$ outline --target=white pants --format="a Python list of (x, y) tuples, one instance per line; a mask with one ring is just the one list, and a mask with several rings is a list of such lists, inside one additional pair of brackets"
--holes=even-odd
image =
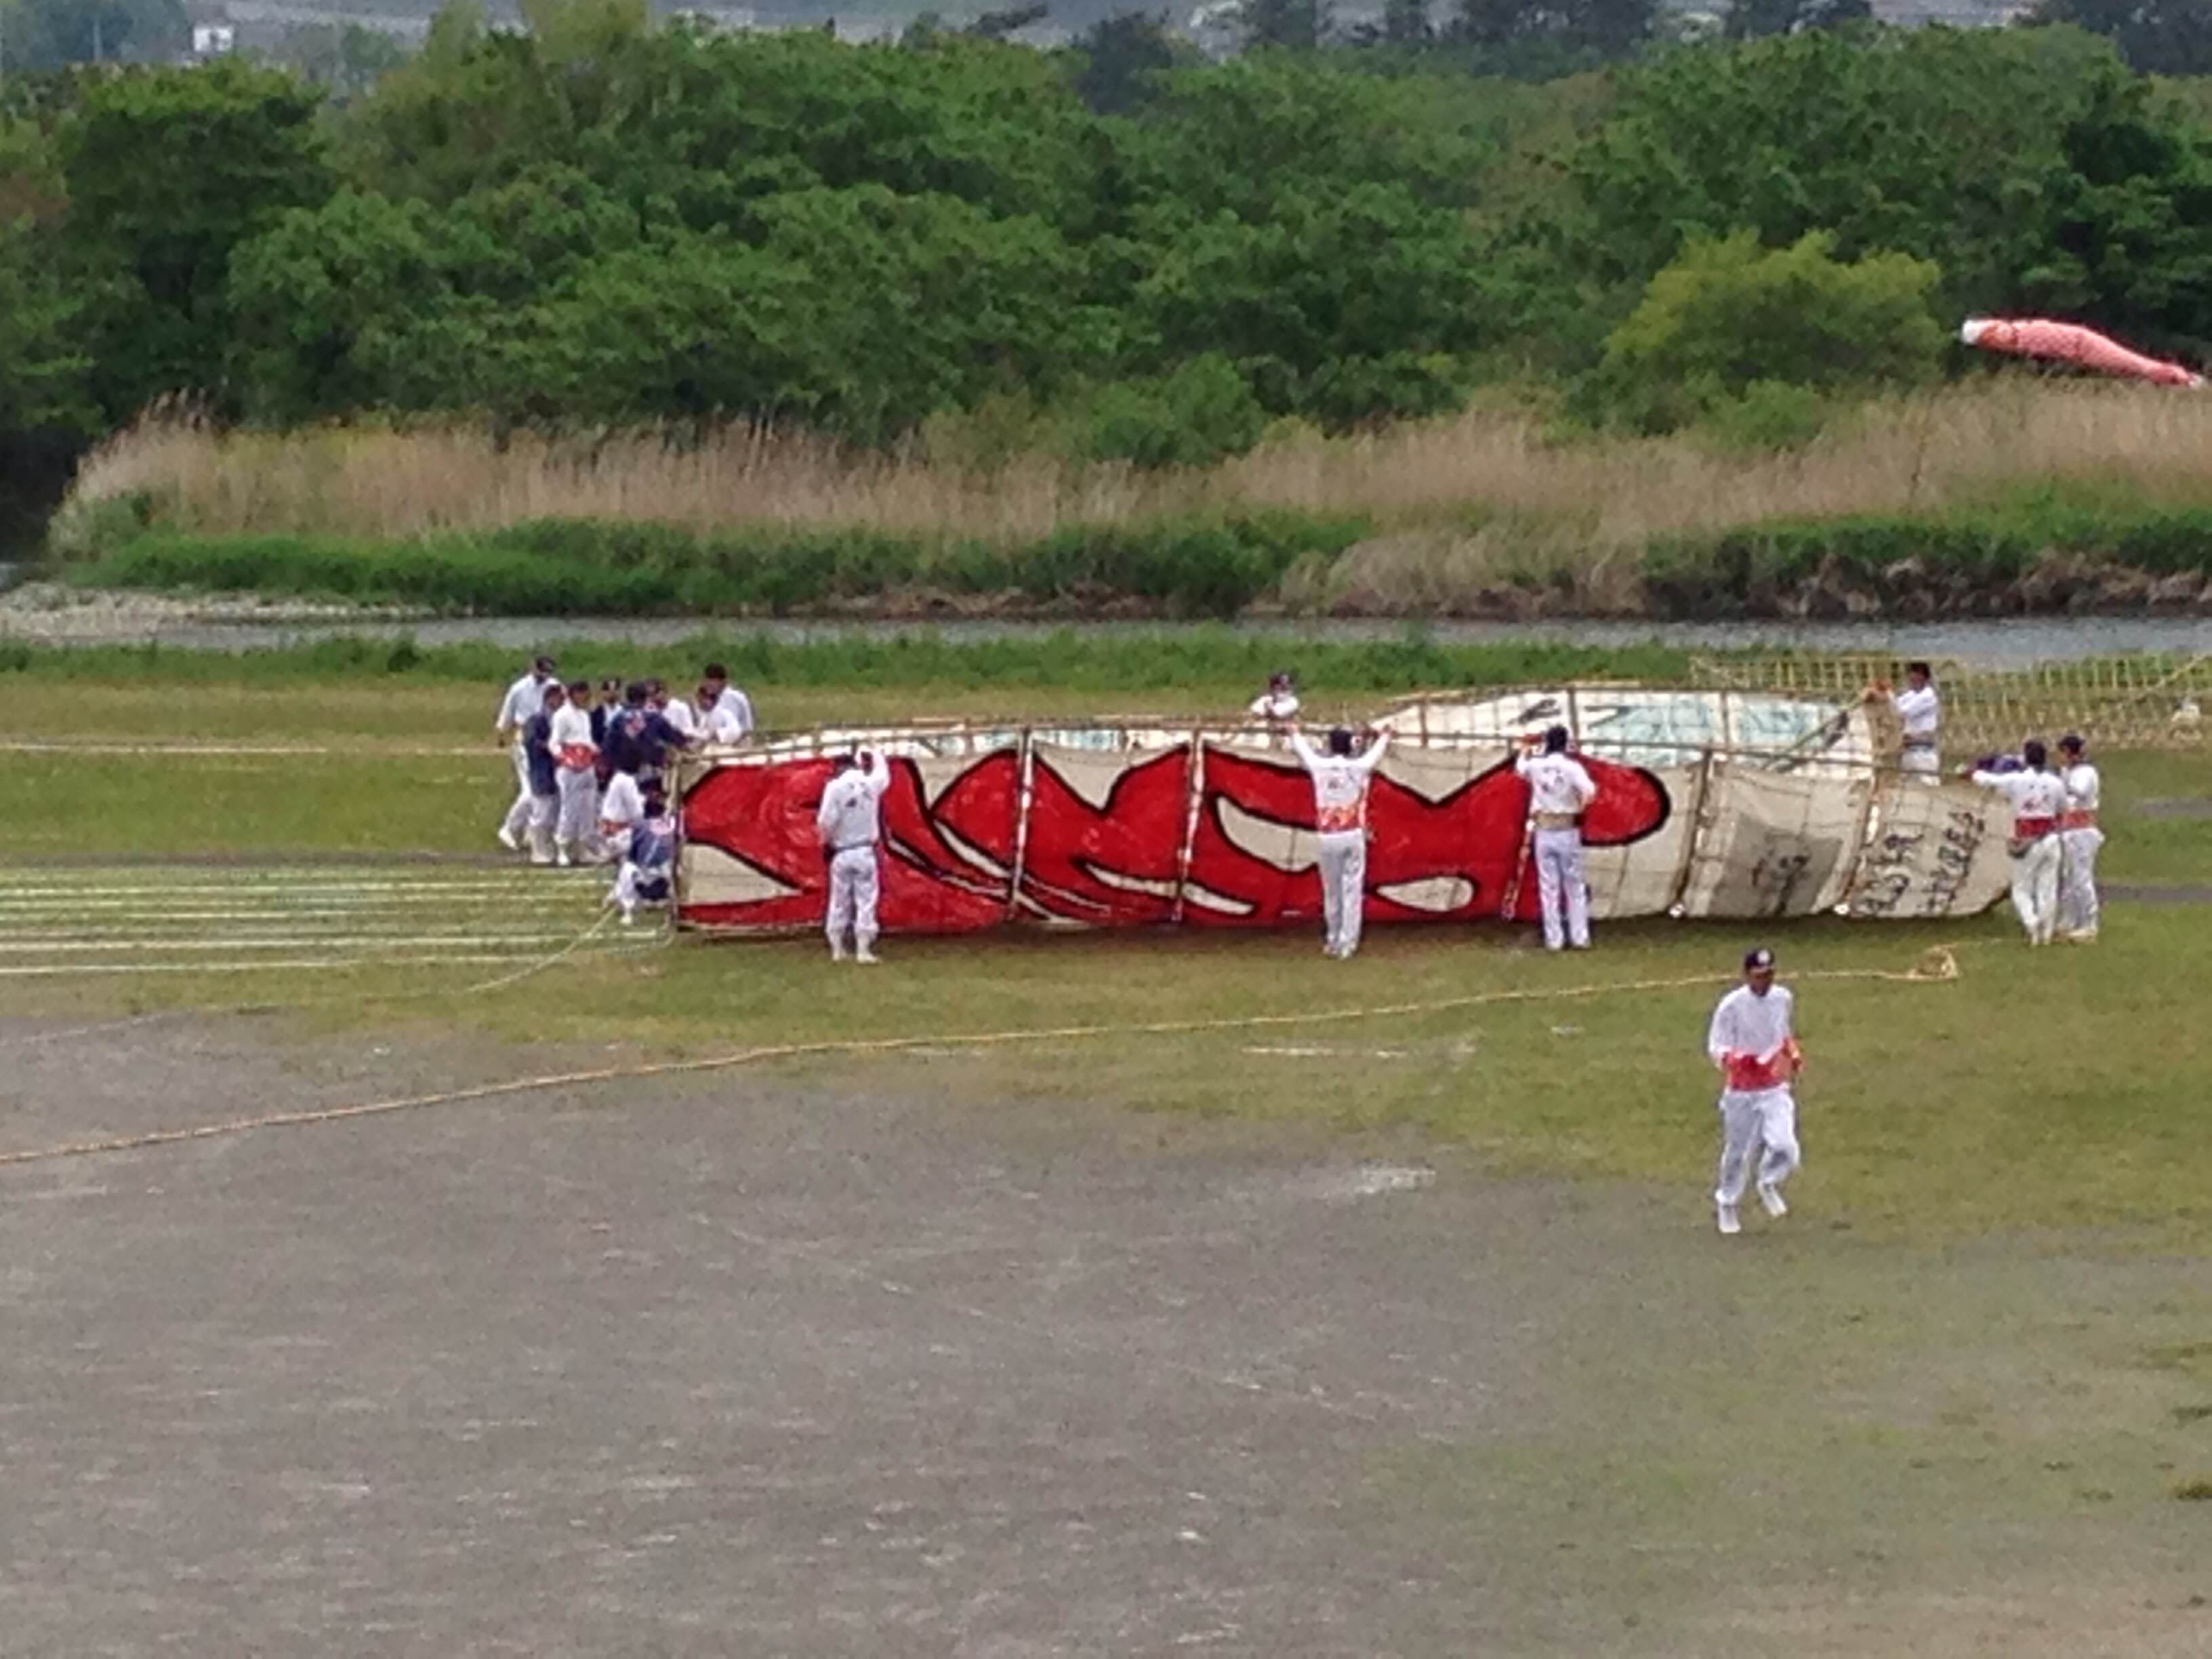
[(2057, 922), (2059, 884), (2063, 860), (2060, 835), (2052, 832), (2038, 838), (2026, 853), (2013, 859), (2011, 892), (2014, 903), (2032, 945), (2042, 945), (2051, 941)]
[(582, 850), (588, 847), (595, 835), (597, 805), (596, 777), (592, 769), (562, 767), (557, 775), (559, 787), (557, 823), (555, 830), (556, 842)]
[(2063, 864), (2056, 928), (2059, 935), (2082, 940), (2094, 939), (2099, 930), (2100, 907), (2095, 884), (2095, 861), (2105, 836), (2100, 829), (2091, 827), (2060, 831)]
[(1364, 830), (1328, 833), (1319, 836), (1319, 865), (1326, 927), (1326, 949), (1347, 957), (1357, 951), (1362, 933), (1367, 845)]
[(861, 847), (837, 852), (829, 866), (829, 895), (824, 928), (833, 951), (840, 951), (848, 930), (856, 951), (868, 951), (878, 934), (877, 908), (879, 888), (878, 855), (874, 847)]
[(1940, 751), (1933, 745), (1923, 747), (1906, 746), (1900, 753), (1899, 773), (1912, 781), (1935, 783), (1941, 782)]
[(1802, 1159), (1796, 1128), (1796, 1110), (1793, 1093), (1787, 1085), (1756, 1091), (1723, 1090), (1718, 1103), (1723, 1133), (1715, 1200), (1730, 1206), (1741, 1201), (1751, 1170), (1751, 1156), (1754, 1145), (1763, 1145), (1765, 1150), (1759, 1164), (1757, 1179), (1761, 1186), (1778, 1185), (1799, 1166)]
[(532, 796), (528, 828), (532, 856), (540, 860), (550, 860), (554, 851), (554, 835), (560, 808), (556, 775), (556, 793)]
[(1578, 829), (1537, 829), (1534, 834), (1534, 851), (1546, 948), (1559, 951), (1565, 942), (1582, 949), (1590, 943), (1587, 886), (1582, 837)]
[(641, 885), (651, 884), (659, 890), (656, 897), (665, 893), (668, 872), (665, 866), (657, 866), (648, 876), (635, 860), (625, 858), (620, 865), (611, 895), (625, 916), (633, 915), (643, 897), (640, 890)]
[(513, 745), (511, 757), (518, 783), (518, 793), (505, 817), (502, 830), (507, 836), (518, 842), (531, 823), (532, 797), (527, 755), (522, 744), (519, 740)]

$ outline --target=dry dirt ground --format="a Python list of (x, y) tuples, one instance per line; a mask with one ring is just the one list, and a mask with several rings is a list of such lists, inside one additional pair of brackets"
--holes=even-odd
[[(2212, 1505), (2174, 1496), (2211, 1458), (2212, 1273), (2108, 1240), (2036, 1237), (1935, 1245), (1859, 1239), (1812, 1203), (1730, 1243), (1711, 1234), (1699, 1192), (1504, 1180), (1423, 1143), (973, 1095), (957, 1055), (907, 1060), (599, 1085), (0, 1168), (1, 1650), (27, 1655), (742, 1655), (2196, 1654), (2212, 1650)], [(308, 1036), (268, 1018), (185, 1016), (91, 1030), (0, 1018), (0, 1152), (528, 1075), (595, 1058), (455, 1038)]]

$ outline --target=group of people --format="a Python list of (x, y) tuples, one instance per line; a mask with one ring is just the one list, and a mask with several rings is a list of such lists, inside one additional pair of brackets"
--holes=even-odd
[[(1325, 924), (1324, 953), (1340, 961), (1355, 954), (1360, 939), (1366, 862), (1366, 806), (1370, 782), (1388, 747), (1389, 734), (1372, 727), (1331, 729), (1320, 750), (1310, 744), (1302, 727), (1294, 675), (1285, 670), (1271, 676), (1267, 690), (1249, 705), (1249, 714), (1289, 733), (1291, 749), (1312, 779)], [(1588, 949), (1590, 944), (1588, 886), (1581, 833), (1581, 819), (1597, 793), (1596, 782), (1571, 751), (1571, 734), (1565, 726), (1524, 737), (1515, 766), (1531, 790), (1529, 838), (1537, 878), (1544, 941), (1547, 950)]]
[(751, 703), (717, 662), (702, 670), (695, 702), (672, 696), (659, 678), (562, 681), (554, 658), (541, 655), (507, 690), (495, 721), (495, 738), (510, 746), (519, 790), (495, 835), (501, 844), (538, 865), (613, 864), (617, 872), (606, 902), (630, 925), (641, 903), (665, 901), (672, 874), (677, 831), (664, 775), (673, 753), (696, 746), (743, 744), (756, 729)]
[[(672, 753), (700, 744), (741, 744), (755, 730), (751, 705), (717, 663), (703, 670), (696, 704), (671, 697), (657, 680), (563, 684), (547, 657), (508, 690), (496, 726), (513, 744), (520, 792), (498, 833), (501, 842), (543, 864), (605, 860), (620, 866), (610, 900), (630, 922), (639, 902), (666, 896), (677, 836), (661, 775)], [(1762, 947), (1746, 955), (1742, 982), (1718, 1002), (1708, 1027), (1707, 1055), (1721, 1073), (1722, 1152), (1713, 1200), (1718, 1231), (1735, 1235), (1747, 1187), (1772, 1218), (1788, 1213), (1780, 1187), (1801, 1164), (1793, 1083), (1802, 1064), (1790, 991), (1776, 984), (1773, 952)], [(2012, 808), (2013, 899), (2032, 944), (2095, 939), (2100, 913), (2094, 879), (2100, 781), (2081, 736), (2066, 736), (2055, 767), (2039, 739), (2027, 742), (2019, 758), (1988, 757), (1960, 774), (2006, 796)], [(1317, 747), (1303, 729), (1294, 677), (1280, 672), (1250, 707), (1250, 714), (1285, 732), (1314, 789), (1327, 954), (1340, 961), (1358, 951), (1364, 909), (1369, 787), (1391, 741), (1389, 732), (1334, 726)], [(1528, 833), (1547, 949), (1588, 948), (1591, 939), (1580, 822), (1599, 791), (1563, 726), (1524, 738), (1514, 765), (1530, 789)], [(881, 754), (863, 748), (836, 758), (815, 817), (829, 886), (824, 927), (833, 960), (876, 963), (881, 803), (892, 775)], [(1941, 781), (1941, 702), (1929, 664), (1911, 663), (1904, 691), (1870, 687), (1869, 699), (1887, 697), (1901, 726), (1900, 773), (1930, 783)]]
[[(2097, 938), (2101, 915), (2094, 869), (2104, 837), (2099, 821), (2102, 781), (2080, 734), (2062, 737), (2056, 765), (2042, 739), (2028, 739), (2017, 757), (1990, 755), (1959, 769), (1956, 775), (2005, 795), (2011, 808), (2012, 900), (2032, 947), (2058, 941), (2091, 943)], [(1869, 701), (1887, 698), (1901, 728), (1900, 771), (1906, 776), (1935, 784), (1942, 779), (1940, 744), (1942, 704), (1929, 662), (1908, 663), (1905, 690), (1893, 692), (1879, 682), (1869, 690)]]

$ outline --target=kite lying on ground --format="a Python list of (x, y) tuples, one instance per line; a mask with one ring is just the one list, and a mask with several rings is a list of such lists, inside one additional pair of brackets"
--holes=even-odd
[(1965, 343), (1989, 350), (2071, 362), (2092, 370), (2166, 385), (2197, 387), (2203, 384), (2203, 378), (2181, 364), (2143, 356), (2094, 331), (2081, 325), (2043, 319), (1971, 319), (1961, 326), (1960, 336)]

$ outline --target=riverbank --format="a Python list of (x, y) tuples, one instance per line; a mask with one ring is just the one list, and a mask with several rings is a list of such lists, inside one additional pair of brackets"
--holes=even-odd
[(518, 656), (544, 649), (631, 659), (644, 652), (702, 659), (817, 646), (848, 649), (947, 652), (957, 672), (967, 672), (965, 653), (1030, 653), (1061, 663), (1091, 652), (1142, 664), (1159, 642), (1187, 641), (1233, 678), (1253, 662), (1300, 662), (1340, 648), (1425, 647), (1475, 653), (1470, 662), (1510, 665), (1559, 659), (1527, 653), (1601, 653), (1599, 672), (1613, 672), (1626, 652), (1651, 646), (1673, 661), (1692, 653), (1777, 652), (1930, 659), (1986, 671), (2137, 655), (2193, 656), (2212, 653), (2212, 617), (2148, 614), (1892, 623), (1875, 620), (1673, 623), (1577, 618), (1514, 623), (1458, 619), (1415, 624), (1374, 619), (1276, 620), (1182, 623), (1096, 621), (1070, 624), (1007, 618), (936, 618), (923, 622), (787, 617), (718, 628), (689, 617), (430, 617), (402, 610), (267, 600), (252, 595), (112, 592), (32, 583), (0, 595), (0, 668), (77, 674), (211, 658), (191, 673), (226, 672), (225, 658), (279, 670), (442, 662), (450, 653), (457, 677), (506, 672)]
[(1528, 410), (1488, 409), (1340, 438), (1291, 429), (1217, 467), (1147, 471), (1016, 455), (986, 464), (912, 448), (868, 453), (760, 432), (616, 434), (586, 442), (451, 429), (228, 433), (149, 422), (90, 457), (52, 530), (46, 574), (96, 588), (380, 604), (446, 615), (1122, 620), (1193, 617), (1464, 620), (1841, 621), (2212, 611), (2212, 405), (2154, 389), (2008, 382), (1870, 404), (1836, 414), (1816, 438), (1787, 450), (1722, 451), (1695, 437), (1560, 436)]

